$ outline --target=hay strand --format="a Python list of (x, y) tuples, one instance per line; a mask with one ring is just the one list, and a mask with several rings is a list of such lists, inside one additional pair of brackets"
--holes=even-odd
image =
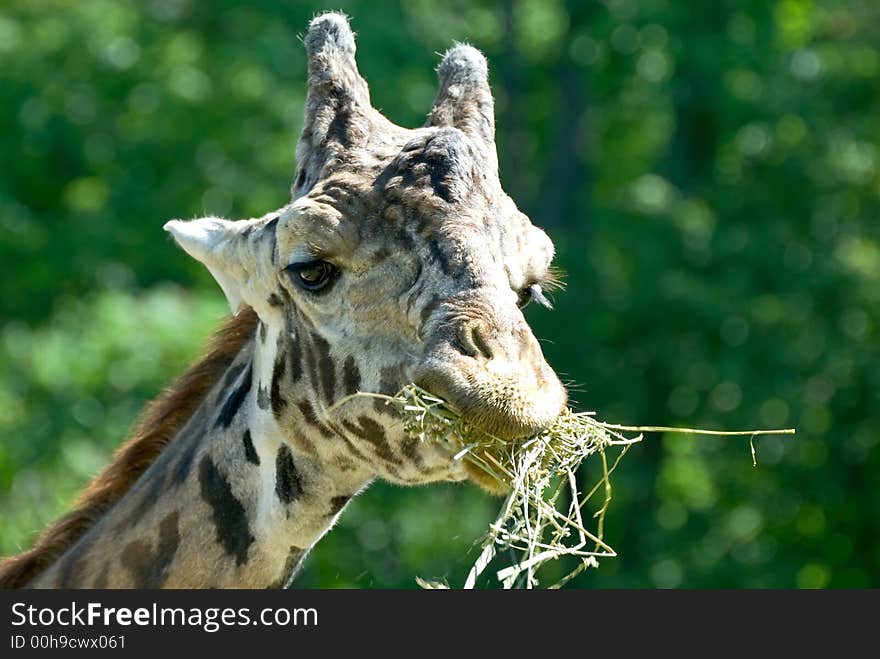
[[(760, 435), (795, 434), (795, 429), (732, 431), (722, 431), (660, 426), (633, 426), (596, 421), (593, 413), (565, 410), (550, 427), (533, 437), (517, 442), (504, 441), (467, 424), (455, 408), (442, 399), (411, 383), (394, 396), (359, 392), (338, 401), (330, 409), (335, 409), (356, 397), (366, 396), (381, 399), (397, 411), (407, 434), (421, 441), (446, 443), (456, 451), (454, 459), (467, 461), (510, 488), (496, 520), (490, 524), (479, 555), (470, 569), (463, 588), (475, 588), (480, 577), (499, 556), (511, 556), (509, 564), (497, 570), (495, 576), (503, 588), (533, 588), (541, 585), (537, 574), (544, 566), (563, 557), (571, 557), (577, 565), (546, 587), (559, 588), (586, 569), (598, 567), (599, 559), (615, 557), (617, 552), (604, 540), (604, 522), (613, 492), (610, 478), (631, 446), (642, 440), (644, 432), (657, 432), (720, 436), (749, 436), (752, 459), (756, 465), (754, 437)], [(580, 491), (575, 474), (584, 460), (596, 454), (602, 471), (599, 479), (585, 494)], [(584, 510), (600, 489), (605, 496), (591, 517), (592, 524), (585, 523)], [(424, 588), (448, 588), (448, 585), (416, 579)], [(615, 454), (609, 466), (608, 453)]]

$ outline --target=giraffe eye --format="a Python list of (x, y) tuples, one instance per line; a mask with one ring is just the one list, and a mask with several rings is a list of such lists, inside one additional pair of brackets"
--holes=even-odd
[(301, 288), (311, 292), (316, 292), (325, 290), (335, 279), (339, 272), (337, 268), (328, 262), (319, 260), (303, 263), (291, 264), (286, 269), (294, 283)]

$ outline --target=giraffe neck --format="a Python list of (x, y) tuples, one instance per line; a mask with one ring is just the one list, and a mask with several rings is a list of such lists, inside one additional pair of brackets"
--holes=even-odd
[(29, 585), (33, 587), (119, 587), (152, 588), (244, 587), (248, 588), (281, 587), (289, 584), (310, 548), (329, 530), (348, 501), (372, 480), (368, 469), (346, 460), (329, 460), (314, 449), (314, 442), (295, 428), (309, 426), (307, 401), (314, 398), (305, 377), (298, 387), (281, 365), (285, 355), (278, 355), (279, 333), (261, 325), (174, 439), (136, 483), (75, 545)]

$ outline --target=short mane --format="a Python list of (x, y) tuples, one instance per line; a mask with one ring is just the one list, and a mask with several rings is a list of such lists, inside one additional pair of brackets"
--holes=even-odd
[(191, 367), (145, 407), (130, 439), (117, 450), (111, 463), (100, 472), (79, 496), (72, 511), (45, 529), (31, 549), (0, 561), (0, 588), (19, 588), (25, 586), (48, 567), (87, 532), (132, 486), (147, 469), (191, 416), (204, 397), (222, 375), (253, 333), (258, 318), (251, 308), (246, 308), (225, 322), (215, 334), (204, 357)]

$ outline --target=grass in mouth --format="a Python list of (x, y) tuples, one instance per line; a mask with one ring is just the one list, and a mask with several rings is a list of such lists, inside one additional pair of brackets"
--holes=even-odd
[[(470, 570), (463, 588), (475, 588), (478, 579), (495, 559), (507, 559), (508, 564), (495, 572), (503, 588), (532, 588), (542, 585), (537, 576), (543, 566), (562, 557), (574, 557), (574, 568), (545, 587), (558, 588), (586, 569), (597, 567), (600, 559), (616, 556), (616, 552), (603, 540), (605, 515), (612, 498), (611, 476), (630, 447), (643, 439), (643, 432), (670, 432), (702, 435), (749, 436), (752, 458), (755, 463), (754, 436), (768, 434), (795, 434), (795, 429), (732, 431), (718, 431), (658, 426), (629, 426), (598, 421), (591, 412), (564, 411), (550, 427), (533, 437), (515, 442), (502, 440), (468, 425), (454, 408), (442, 399), (411, 383), (394, 396), (361, 392), (340, 401), (336, 405), (358, 396), (379, 397), (397, 410), (408, 434), (422, 441), (449, 443), (457, 452), (454, 458), (468, 461), (494, 479), (505, 484), (510, 490), (495, 521), (491, 523), (482, 543), (482, 550)], [(599, 462), (601, 473), (597, 481), (586, 490), (579, 487), (575, 472), (588, 457)], [(444, 584), (417, 579), (424, 588), (446, 588)]]

